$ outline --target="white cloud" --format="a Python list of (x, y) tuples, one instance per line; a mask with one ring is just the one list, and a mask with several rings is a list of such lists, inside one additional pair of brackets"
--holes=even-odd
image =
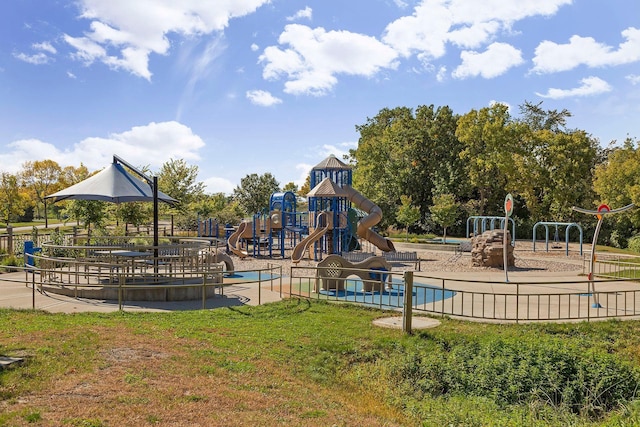
[(640, 29), (631, 27), (624, 30), (621, 34), (626, 41), (620, 44), (617, 49), (597, 41), (591, 37), (572, 36), (567, 44), (559, 44), (549, 41), (544, 41), (537, 46), (533, 60), (534, 66), (531, 71), (541, 74), (558, 72), (570, 70), (584, 64), (589, 67), (597, 67), (621, 65), (640, 61)]
[(519, 65), (524, 62), (522, 56), (521, 51), (506, 43), (494, 43), (489, 45), (485, 52), (480, 53), (468, 51), (461, 52), (462, 63), (453, 71), (452, 76), (456, 78), (463, 79), (470, 77), (482, 76), (487, 79), (496, 77), (503, 74), (511, 68)]
[(406, 58), (414, 53), (422, 54), (425, 59), (441, 58), (446, 52), (446, 43), (452, 43), (462, 48), (475, 49), (491, 41), (500, 31), (509, 30), (515, 21), (534, 16), (549, 16), (555, 14), (561, 6), (570, 4), (573, 0), (522, 0), (518, 1), (484, 0), (480, 8), (476, 0), (422, 0), (416, 7), (412, 15), (400, 18), (388, 25), (383, 36), (383, 41), (393, 47)]
[(206, 190), (205, 191), (210, 194), (221, 193), (228, 195), (232, 194), (236, 186), (230, 181), (224, 178), (216, 177), (210, 177), (203, 180)]
[(306, 19), (311, 20), (312, 18), (312, 9), (308, 6), (304, 9), (300, 10), (293, 15), (286, 18), (287, 21), (296, 21), (302, 19)]
[(162, 55), (167, 54), (171, 46), (167, 36), (172, 33), (187, 37), (203, 35), (224, 30), (231, 19), (249, 14), (271, 0), (238, 0), (231, 2), (222, 2), (215, 0), (184, 0), (179, 2), (150, 0), (136, 0), (135, 5), (127, 0), (80, 0), (81, 17), (90, 20), (90, 30), (80, 37), (65, 35), (64, 40), (77, 50), (72, 56), (88, 64), (98, 60), (116, 69), (122, 69), (149, 80), (152, 74), (148, 67), (149, 55), (153, 53)]
[(441, 66), (438, 70), (437, 74), (436, 75), (436, 80), (439, 82), (443, 82), (446, 78), (447, 69), (446, 66)]
[(632, 85), (640, 84), (640, 75), (634, 74), (630, 74), (632, 75), (628, 75), (625, 77), (628, 81), (629, 80)]
[(22, 61), (35, 65), (41, 65), (49, 63), (52, 59), (44, 53), (40, 52), (32, 55), (30, 55), (23, 53), (14, 53), (14, 57)]
[(259, 50), (259, 46), (257, 44), (253, 43), (252, 45), (251, 43), (250, 49), (255, 52)]
[(383, 68), (395, 68), (397, 55), (394, 50), (372, 37), (346, 31), (326, 31), (321, 27), (313, 29), (299, 24), (291, 24), (286, 26), (278, 41), (280, 45), (289, 46), (283, 49), (275, 46), (268, 46), (258, 60), (264, 64), (263, 77), (269, 80), (275, 80), (284, 76), (287, 80), (284, 91), (290, 94), (307, 94), (319, 96), (324, 95), (337, 83), (336, 75), (343, 74), (370, 77)]
[(63, 166), (84, 164), (91, 170), (99, 170), (111, 163), (113, 155), (117, 155), (133, 165), (148, 166), (157, 170), (160, 166), (171, 158), (176, 158), (194, 161), (199, 160), (198, 150), (205, 145), (201, 138), (193, 133), (191, 129), (181, 123), (170, 121), (134, 127), (130, 130), (117, 134), (112, 134), (105, 138), (101, 137), (89, 137), (64, 150), (59, 149), (55, 145), (35, 139), (18, 140), (7, 144), (0, 155), (0, 162), (3, 170), (15, 173), (20, 170), (22, 164), (26, 161), (51, 159)]
[(43, 42), (41, 43), (36, 43), (31, 46), (35, 49), (33, 50), (38, 50), (50, 53), (51, 54), (55, 54), (58, 52), (52, 44), (48, 42)]
[(22, 61), (35, 65), (41, 65), (49, 63), (54, 59), (49, 56), (49, 54), (55, 55), (57, 51), (51, 43), (47, 42), (40, 43), (35, 43), (31, 46), (33, 50), (38, 52), (33, 54), (22, 53), (22, 52), (13, 54), (14, 57)]
[(262, 106), (271, 106), (282, 103), (282, 100), (274, 96), (269, 92), (261, 90), (252, 90), (246, 92), (246, 96), (252, 104)]
[(563, 89), (551, 88), (544, 94), (536, 92), (536, 95), (544, 98), (559, 99), (570, 97), (579, 97), (596, 95), (612, 91), (611, 86), (605, 81), (597, 77), (591, 76), (580, 80), (581, 86), (571, 89)]

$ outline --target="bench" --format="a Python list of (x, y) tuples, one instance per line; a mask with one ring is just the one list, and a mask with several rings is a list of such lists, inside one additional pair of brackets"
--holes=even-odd
[(360, 262), (365, 260), (376, 255), (372, 252), (342, 252), (341, 255), (344, 258), (352, 262)]
[(414, 264), (414, 268), (418, 271), (422, 270), (421, 269), (421, 261), (418, 257), (416, 252), (383, 252), (383, 258), (389, 262), (393, 263)]

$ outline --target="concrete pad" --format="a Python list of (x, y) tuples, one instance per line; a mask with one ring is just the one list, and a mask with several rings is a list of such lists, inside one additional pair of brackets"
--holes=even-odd
[[(436, 319), (425, 317), (421, 317), (413, 316), (411, 322), (411, 329), (423, 329), (432, 328), (440, 325), (440, 321)], [(402, 329), (403, 325), (403, 318), (399, 316), (391, 317), (375, 319), (372, 323), (376, 326), (395, 329)]]

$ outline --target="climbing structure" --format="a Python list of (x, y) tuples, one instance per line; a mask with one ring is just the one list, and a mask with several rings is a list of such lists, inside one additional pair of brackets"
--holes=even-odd
[[(313, 242), (305, 241), (306, 246), (302, 252), (313, 247), (315, 255), (320, 252), (335, 254), (352, 250), (358, 247), (357, 238), (362, 238), (370, 242), (383, 251), (387, 252), (395, 250), (391, 241), (381, 236), (371, 229), (382, 220), (382, 212), (380, 208), (351, 187), (352, 181), (352, 168), (331, 155), (313, 168), (310, 173), (310, 185), (312, 189), (308, 194), (309, 208), (309, 236), (314, 236)], [(296, 247), (293, 259), (295, 263), (301, 259), (300, 247)], [(351, 207), (352, 202), (362, 215), (353, 214), (357, 212)], [(356, 216), (359, 220), (355, 221)]]

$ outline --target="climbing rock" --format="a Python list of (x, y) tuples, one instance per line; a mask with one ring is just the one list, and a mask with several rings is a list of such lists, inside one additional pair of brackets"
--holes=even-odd
[[(471, 251), (472, 265), (479, 267), (504, 267), (503, 242), (504, 230), (500, 229), (486, 231), (482, 234), (472, 238), (472, 247)], [(507, 266), (515, 266), (514, 248), (511, 244), (510, 234), (507, 230), (507, 239), (508, 243), (507, 248)]]

